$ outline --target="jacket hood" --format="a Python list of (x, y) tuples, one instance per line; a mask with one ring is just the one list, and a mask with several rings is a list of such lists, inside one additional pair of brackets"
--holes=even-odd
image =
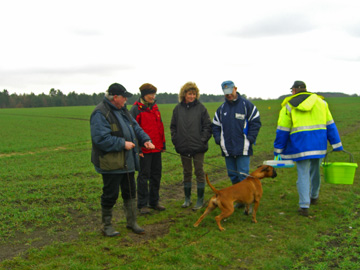
[(286, 105), (288, 102), (292, 106), (301, 111), (311, 111), (318, 97), (322, 99), (324, 99), (324, 97), (318, 95), (313, 93), (306, 92), (302, 92), (300, 93), (289, 97), (284, 100), (281, 105), (282, 107)]

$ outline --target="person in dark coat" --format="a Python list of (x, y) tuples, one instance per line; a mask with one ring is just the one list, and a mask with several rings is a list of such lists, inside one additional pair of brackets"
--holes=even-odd
[(138, 234), (143, 234), (144, 230), (137, 224), (136, 195), (136, 191), (134, 175), (135, 170), (139, 170), (138, 144), (148, 149), (154, 149), (155, 147), (148, 136), (131, 116), (126, 108), (126, 104), (127, 98), (133, 96), (121, 84), (115, 83), (110, 85), (105, 94), (104, 100), (96, 106), (91, 115), (90, 122), (92, 145), (91, 161), (94, 165), (96, 171), (102, 175), (103, 181), (103, 191), (101, 198), (103, 234), (110, 237), (115, 236), (120, 234), (113, 228), (111, 221), (113, 208), (118, 198), (120, 188), (124, 204), (124, 210), (127, 221), (127, 228)]
[(185, 201), (182, 206), (184, 208), (188, 207), (192, 204), (191, 199), (192, 175), (193, 173), (192, 164), (194, 165), (197, 184), (197, 201), (193, 210), (197, 210), (203, 207), (205, 184), (205, 175), (203, 167), (205, 153), (208, 149), (208, 142), (211, 137), (211, 120), (207, 110), (203, 104), (199, 100), (200, 93), (196, 84), (192, 82), (189, 82), (183, 85), (179, 93), (179, 104), (174, 108), (170, 126), (172, 143), (175, 145), (176, 152), (180, 154), (183, 167), (183, 177), (184, 185)]

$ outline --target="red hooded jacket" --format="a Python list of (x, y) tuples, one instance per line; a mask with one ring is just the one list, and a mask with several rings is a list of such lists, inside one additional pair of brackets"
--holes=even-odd
[(147, 149), (143, 147), (141, 149), (143, 153), (147, 153), (160, 152), (166, 149), (165, 142), (164, 126), (162, 121), (160, 112), (156, 103), (154, 103), (149, 107), (140, 102), (140, 100), (134, 103), (130, 111), (131, 114), (138, 123), (143, 130), (148, 134), (151, 139), (152, 143), (155, 145), (155, 149)]

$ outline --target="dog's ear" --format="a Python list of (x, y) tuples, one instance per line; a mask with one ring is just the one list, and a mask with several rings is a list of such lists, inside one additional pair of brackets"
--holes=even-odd
[(266, 171), (268, 171), (269, 167), (269, 166), (264, 165), (261, 171), (261, 172)]

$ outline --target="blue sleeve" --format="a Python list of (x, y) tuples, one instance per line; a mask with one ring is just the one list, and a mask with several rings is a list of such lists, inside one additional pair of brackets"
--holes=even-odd
[(333, 121), (332, 123), (327, 125), (327, 137), (329, 142), (334, 150), (335, 151), (339, 151), (343, 150), (343, 148), (338, 130), (335, 123)]
[(256, 106), (249, 102), (248, 103), (248, 108), (247, 110), (248, 114), (247, 118), (248, 122), (248, 130), (247, 137), (250, 142), (250, 143), (254, 144), (255, 142), (261, 126), (260, 115), (260, 114)]
[(100, 111), (94, 113), (91, 117), (90, 121), (91, 135), (93, 143), (100, 149), (106, 152), (110, 152), (114, 151), (118, 152), (122, 151), (125, 147), (125, 139), (120, 137), (112, 136), (111, 133), (112, 131), (109, 122), (105, 118)]
[(221, 119), (220, 115), (221, 111), (220, 108), (218, 108), (214, 116), (211, 126), (213, 136), (216, 144), (220, 144), (221, 128), (222, 124), (220, 119)]
[(282, 153), (286, 146), (290, 136), (290, 133), (291, 132), (278, 129), (276, 131), (276, 137), (274, 143), (274, 154), (275, 156)]

